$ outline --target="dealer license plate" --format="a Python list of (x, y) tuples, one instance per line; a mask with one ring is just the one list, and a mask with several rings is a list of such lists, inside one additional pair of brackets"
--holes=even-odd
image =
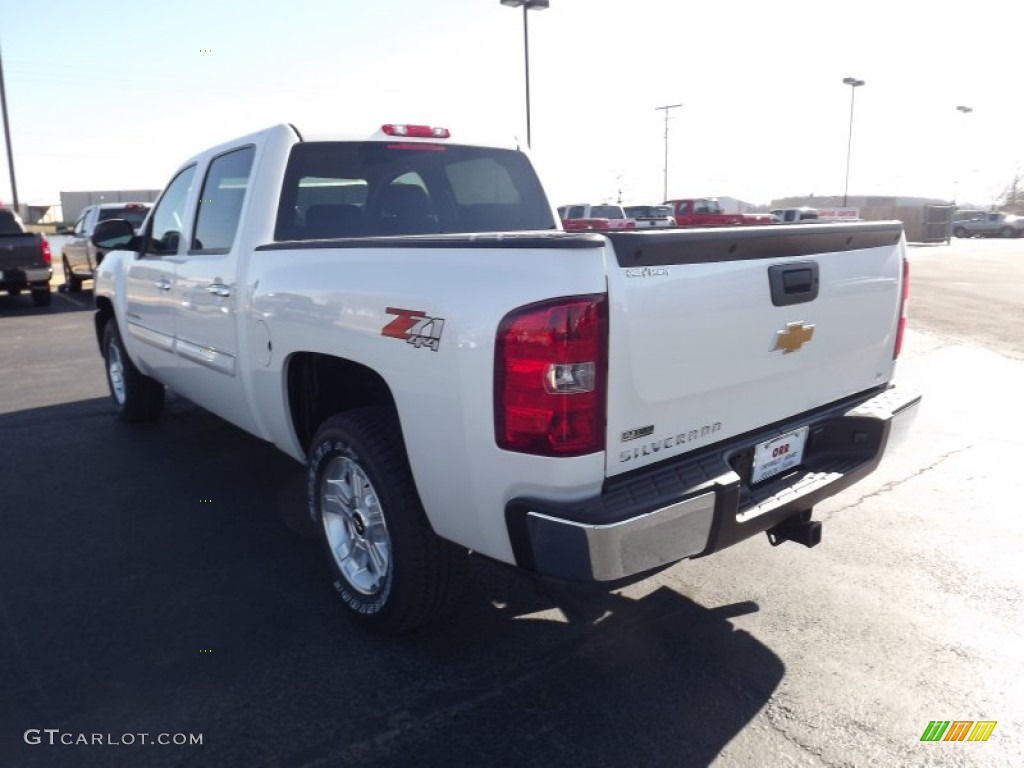
[(755, 484), (765, 479), (785, 471), (800, 464), (808, 432), (808, 427), (803, 427), (778, 437), (758, 444), (755, 448), (751, 484)]

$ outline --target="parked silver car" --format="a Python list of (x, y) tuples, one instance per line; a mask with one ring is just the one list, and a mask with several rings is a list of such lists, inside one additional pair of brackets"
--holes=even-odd
[(816, 223), (820, 222), (819, 214), (816, 208), (806, 207), (774, 209), (770, 212), (775, 219), (774, 223), (800, 223), (805, 222)]
[(62, 248), (61, 257), (65, 283), (69, 292), (77, 292), (81, 290), (83, 280), (92, 278), (95, 270), (105, 254), (91, 243), (90, 238), (97, 222), (115, 219), (125, 219), (138, 231), (152, 206), (150, 202), (123, 202), (93, 205), (88, 206), (83, 210), (75, 224), (73, 231)]
[(959, 219), (954, 217), (952, 233), (957, 237), (987, 236), (1020, 237), (1024, 232), (1024, 217), (1005, 213), (976, 211), (970, 213), (968, 218)]

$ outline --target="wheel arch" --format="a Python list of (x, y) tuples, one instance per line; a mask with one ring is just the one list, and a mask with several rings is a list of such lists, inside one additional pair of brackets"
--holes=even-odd
[(94, 324), (97, 343), (102, 354), (103, 331), (107, 321), (114, 318), (115, 314), (112, 301), (107, 296), (98, 296), (96, 299), (96, 305), (97, 309), (94, 318)]
[(308, 454), (311, 442), (320, 424), (337, 413), (365, 406), (380, 406), (388, 408), (397, 417), (397, 408), (390, 388), (382, 376), (370, 367), (350, 360), (322, 353), (308, 352), (296, 352), (287, 359), (285, 377), (288, 413), (293, 431), (303, 451)]

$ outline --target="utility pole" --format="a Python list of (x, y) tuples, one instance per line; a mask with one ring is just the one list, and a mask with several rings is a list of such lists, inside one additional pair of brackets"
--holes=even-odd
[(16, 214), (20, 213), (19, 208), (19, 203), (17, 191), (9, 127), (3, 76), (2, 55), (0, 55), (0, 111), (2, 111), (5, 143), (8, 161), (10, 181), (12, 191), (13, 209)]
[(672, 109), (682, 107), (682, 103), (657, 107), (656, 111), (664, 111), (664, 162), (663, 185), (663, 194), (662, 201), (668, 200), (668, 131), (669, 111)]

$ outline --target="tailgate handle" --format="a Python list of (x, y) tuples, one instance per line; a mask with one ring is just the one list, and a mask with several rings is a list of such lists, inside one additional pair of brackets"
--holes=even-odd
[(809, 302), (817, 298), (819, 287), (819, 270), (817, 262), (809, 261), (772, 266), (768, 268), (768, 272), (772, 303), (776, 306), (785, 306)]

